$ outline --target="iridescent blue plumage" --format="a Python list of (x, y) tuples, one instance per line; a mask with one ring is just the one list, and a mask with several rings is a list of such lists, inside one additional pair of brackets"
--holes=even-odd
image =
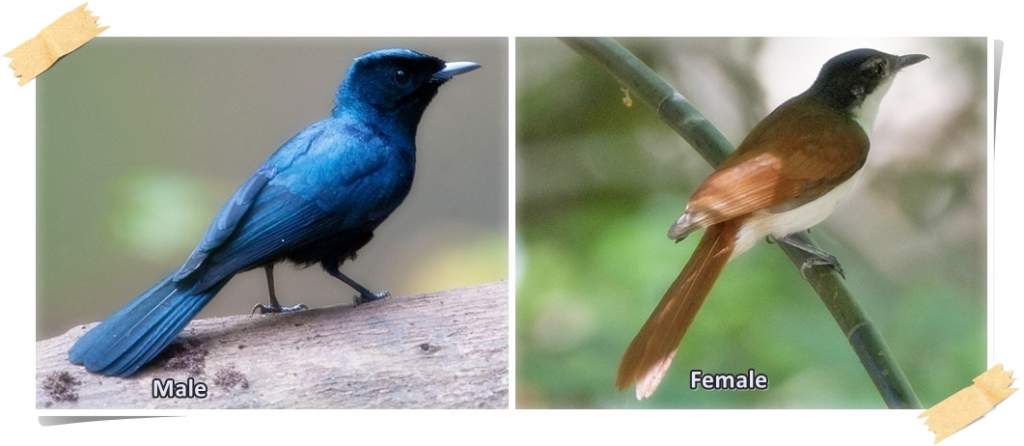
[(332, 116), (311, 125), (285, 143), (236, 191), (212, 222), (206, 234), (182, 266), (83, 336), (68, 353), (71, 361), (99, 374), (125, 376), (133, 373), (157, 356), (236, 273), (286, 260), (305, 265), (319, 262), (328, 273), (355, 287), (366, 299), (367, 290), (339, 272), (339, 266), (372, 238), (374, 229), (401, 204), (411, 188), (415, 165), (415, 135), (421, 116), (441, 85), (455, 75), (477, 68), (476, 64), (464, 62), (449, 63), (405, 48), (374, 51), (356, 59), (338, 90)]

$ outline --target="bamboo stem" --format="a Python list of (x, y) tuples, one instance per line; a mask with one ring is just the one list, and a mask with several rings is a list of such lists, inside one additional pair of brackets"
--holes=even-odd
[[(563, 42), (579, 53), (593, 60), (602, 66), (630, 91), (632, 95), (656, 110), (662, 120), (693, 147), (712, 166), (718, 165), (735, 147), (683, 96), (649, 67), (613, 38), (561, 38)], [(893, 358), (884, 340), (842, 282), (840, 276), (829, 267), (815, 267), (807, 270), (806, 279), (818, 295), (840, 327), (881, 396), (889, 408), (922, 408), (920, 403), (905, 375)], [(802, 251), (783, 244), (778, 244), (799, 270), (808, 255)], [(814, 244), (806, 234), (799, 234), (808, 243)]]

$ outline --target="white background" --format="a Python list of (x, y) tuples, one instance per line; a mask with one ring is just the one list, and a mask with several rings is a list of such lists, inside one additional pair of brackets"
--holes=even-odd
[[(1021, 194), (1024, 189), (1024, 126), (1019, 125), (1024, 117), (1024, 41), (1019, 30), (1021, 14), (1008, 2), (984, 1), (784, 1), (714, 2), (586, 1), (564, 2), (518, 0), (505, 2), (396, 0), (319, 2), (293, 0), (275, 3), (190, 1), (162, 2), (122, 2), (98, 0), (89, 3), (104, 25), (112, 26), (103, 36), (532, 36), (561, 35), (670, 36), (706, 35), (769, 36), (988, 36), (1005, 41), (1000, 87), (998, 144), (990, 168), (989, 365), (1002, 361), (1010, 370), (1024, 367), (1021, 319), (1024, 311), (1018, 278), (1022, 273)], [(191, 443), (252, 444), (514, 444), (529, 442), (596, 445), (673, 444), (930, 444), (932, 439), (914, 411), (706, 410), (612, 411), (191, 411), (187, 417), (138, 419), (40, 427), (35, 402), (34, 324), (35, 256), (35, 84), (19, 88), (13, 76), (0, 70), (0, 120), (3, 138), (0, 183), (0, 227), (4, 250), (0, 257), (4, 302), (0, 325), (3, 422), (5, 442), (24, 443), (30, 435), (36, 443), (86, 445), (128, 443), (152, 445)], [(64, 13), (81, 4), (77, 0), (8, 3), (0, 7), (0, 52), (12, 49)], [(983, 419), (942, 443), (947, 445), (1022, 444), (1020, 420), (1024, 418), (1024, 396), (1014, 395)], [(137, 411), (87, 411), (94, 415), (142, 414)], [(510, 227), (516, 215), (510, 208)], [(515, 267), (514, 251), (508, 265)]]

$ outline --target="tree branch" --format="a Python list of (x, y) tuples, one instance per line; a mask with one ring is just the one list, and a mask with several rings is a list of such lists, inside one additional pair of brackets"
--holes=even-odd
[[(734, 148), (724, 136), (682, 95), (627, 49), (612, 38), (563, 38), (562, 41), (579, 53), (597, 62), (631, 91), (633, 95), (657, 111), (662, 120), (693, 147), (712, 166), (718, 165)], [(838, 274), (828, 267), (814, 267), (807, 272), (807, 280), (830, 312), (847, 338), (888, 408), (921, 408), (920, 403), (903, 372), (893, 358), (885, 342), (843, 283)], [(778, 244), (799, 270), (808, 254), (794, 248)], [(799, 234), (805, 241), (813, 244), (806, 234)]]
[[(507, 283), (501, 282), (410, 297), (395, 297), (355, 307), (337, 306), (280, 315), (241, 315), (192, 321), (175, 343), (150, 365), (129, 379), (94, 375), (67, 361), (67, 351), (93, 324), (76, 326), (63, 335), (37, 342), (37, 408), (506, 408), (508, 399), (508, 348)], [(207, 385), (210, 395), (203, 399), (156, 399), (151, 396), (154, 378), (184, 382), (190, 377)]]

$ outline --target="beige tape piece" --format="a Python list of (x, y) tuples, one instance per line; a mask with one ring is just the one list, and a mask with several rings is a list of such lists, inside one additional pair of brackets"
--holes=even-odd
[(86, 3), (65, 14), (45, 28), (35, 37), (23, 43), (13, 50), (4, 55), (12, 60), (10, 65), (19, 79), (19, 85), (25, 85), (50, 67), (61, 57), (80, 47), (108, 28), (97, 26), (98, 18), (86, 10)]
[(983, 416), (1017, 390), (1010, 387), (1014, 380), (1011, 372), (1004, 371), (1002, 364), (997, 364), (990, 369), (973, 379), (974, 384), (961, 390), (925, 411), (919, 418), (927, 417), (926, 423), (930, 431), (936, 434), (935, 443), (939, 442)]

